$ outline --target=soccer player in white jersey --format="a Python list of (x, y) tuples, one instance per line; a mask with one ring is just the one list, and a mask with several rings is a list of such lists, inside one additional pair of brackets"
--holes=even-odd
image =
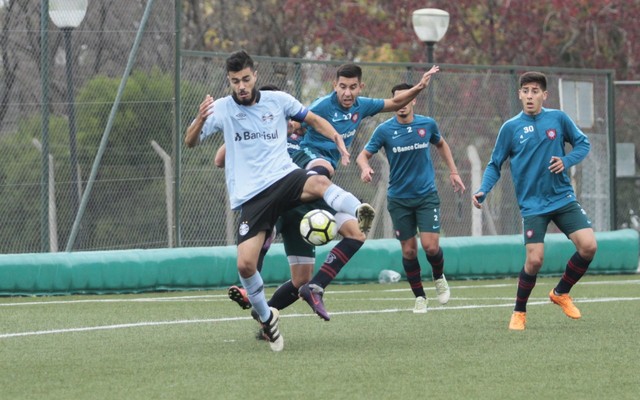
[[(404, 107), (397, 111), (395, 116), (380, 124), (374, 131), (369, 141), (356, 160), (361, 170), (361, 179), (370, 184), (374, 171), (368, 161), (383, 147), (390, 166), (390, 174), (387, 197), (387, 207), (391, 216), (396, 237), (400, 241), (402, 252), (402, 263), (407, 279), (415, 297), (414, 313), (427, 313), (427, 300), (421, 278), (421, 267), (417, 258), (418, 252), (416, 232), (419, 232), (421, 246), (431, 267), (438, 300), (442, 304), (446, 304), (450, 296), (450, 290), (444, 274), (444, 259), (443, 252), (439, 244), (440, 230), (440, 200), (435, 182), (435, 172), (430, 154), (432, 145), (436, 148), (440, 156), (448, 166), (450, 182), (456, 192), (464, 193), (465, 186), (459, 175), (449, 146), (441, 135), (435, 120), (430, 117), (414, 114), (415, 99)], [(411, 86), (405, 83), (392, 87), (392, 94), (397, 95), (411, 89)]]
[(231, 95), (215, 100), (208, 94), (200, 105), (198, 114), (186, 131), (185, 144), (191, 148), (216, 132), (222, 132), (226, 148), (225, 163), (225, 176), (231, 207), (241, 212), (237, 236), (237, 264), (240, 280), (254, 309), (258, 315), (265, 335), (273, 351), (281, 351), (285, 343), (279, 329), (279, 311), (269, 307), (265, 298), (263, 280), (257, 269), (258, 258), (268, 232), (272, 230), (278, 217), (285, 211), (302, 203), (322, 198), (334, 209), (357, 217), (360, 228), (364, 231), (369, 231), (375, 212), (372, 207), (331, 182), (327, 177), (316, 174), (308, 174), (293, 163), (287, 152), (287, 119), (305, 122), (334, 141), (342, 156), (342, 164), (347, 165), (350, 157), (342, 138), (326, 120), (311, 112), (292, 96), (284, 92), (271, 91), (259, 92), (255, 86), (257, 75), (252, 58), (244, 51), (238, 51), (231, 54), (225, 61), (227, 77), (232, 90)]

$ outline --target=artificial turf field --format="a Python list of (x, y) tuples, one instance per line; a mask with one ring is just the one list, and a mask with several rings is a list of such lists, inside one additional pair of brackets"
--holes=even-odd
[(540, 278), (529, 300), (527, 330), (515, 333), (507, 329), (516, 290), (516, 279), (451, 281), (451, 299), (446, 306), (438, 305), (432, 283), (425, 282), (429, 304), (428, 314), (412, 314), (413, 299), (407, 283), (329, 286), (324, 301), (333, 318), (328, 322), (321, 321), (301, 300), (281, 313), (281, 331), (286, 342), (282, 353), (272, 353), (267, 343), (254, 339), (257, 323), (226, 296), (226, 290), (121, 295), (0, 298), (0, 399), (486, 399), (637, 399), (640, 392), (640, 275), (586, 275), (571, 293), (583, 316), (579, 321), (566, 318), (559, 307), (550, 303), (547, 294), (559, 278)]

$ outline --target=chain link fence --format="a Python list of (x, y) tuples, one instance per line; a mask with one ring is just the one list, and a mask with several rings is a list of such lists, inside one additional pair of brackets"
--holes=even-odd
[[(176, 15), (174, 2), (92, 2), (81, 26), (69, 32), (71, 47), (66, 47), (65, 34), (48, 20), (43, 29), (39, 0), (0, 2), (2, 25), (0, 80), (1, 111), (0, 116), (0, 253), (95, 250), (233, 245), (237, 215), (230, 210), (222, 171), (213, 165), (214, 152), (221, 143), (221, 135), (193, 149), (182, 148), (182, 137), (206, 93), (218, 98), (229, 93), (223, 66), (226, 55), (177, 49), (175, 43), (180, 34), (173, 25)], [(520, 234), (521, 222), (507, 166), (482, 213), (471, 207), (470, 194), (480, 183), (474, 183), (487, 163), (501, 123), (521, 110), (517, 95), (517, 75), (531, 68), (443, 65), (428, 89), (417, 98), (416, 113), (434, 116), (451, 148), (467, 191), (464, 195), (454, 194), (448, 183), (448, 170), (434, 150), (438, 188), (442, 202), (443, 236), (466, 236), (474, 234)], [(610, 72), (537, 68), (549, 75), (549, 98), (545, 106), (560, 109), (566, 81), (587, 83), (591, 89), (592, 124), (583, 128), (593, 145), (589, 157), (571, 171), (579, 199), (592, 218), (597, 232), (612, 229), (613, 217), (611, 213)], [(330, 92), (338, 62), (258, 57), (258, 85), (274, 84), (308, 104), (316, 98)], [(376, 207), (379, 213), (371, 238), (389, 238), (394, 236), (386, 208), (388, 164), (380, 154), (372, 160), (377, 179), (371, 184), (362, 184), (356, 163), (339, 167), (334, 181)], [(388, 98), (392, 86), (401, 82), (415, 83), (425, 70), (424, 65), (362, 63), (365, 85), (363, 96)], [(364, 121), (350, 150), (353, 161), (377, 125), (393, 115), (387, 112)], [(47, 147), (50, 157), (43, 156), (42, 149)]]
[(616, 228), (632, 228), (640, 231), (640, 135), (636, 132), (640, 123), (640, 115), (637, 110), (640, 103), (640, 81), (621, 81), (615, 83), (616, 102), (615, 100), (617, 166), (616, 189)]

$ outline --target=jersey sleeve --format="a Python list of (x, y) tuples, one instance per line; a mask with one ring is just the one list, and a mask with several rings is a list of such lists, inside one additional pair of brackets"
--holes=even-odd
[(384, 106), (384, 99), (371, 98), (365, 97), (357, 97), (361, 107), (362, 118), (369, 116), (373, 116), (381, 112)]
[(494, 148), (492, 152), (491, 158), (484, 172), (480, 189), (475, 193), (482, 192), (485, 194), (477, 200), (482, 203), (486, 197), (500, 178), (501, 174), (501, 166), (509, 156), (510, 152), (511, 135), (511, 130), (507, 124), (504, 124), (499, 131)]
[(286, 116), (297, 122), (303, 122), (307, 115), (309, 110), (299, 102), (296, 98), (289, 94), (285, 92), (277, 92), (277, 95), (279, 95), (283, 104)]
[(365, 146), (364, 149), (372, 154), (378, 153), (379, 149), (383, 147), (384, 143), (383, 130), (384, 132), (384, 123), (376, 127), (369, 140)]
[(562, 112), (562, 124), (566, 133), (565, 141), (569, 142), (573, 149), (566, 155), (562, 159), (565, 169), (567, 169), (579, 163), (588, 155), (591, 146), (587, 136), (582, 132), (568, 115)]
[(223, 99), (217, 99), (212, 105), (214, 112), (210, 115), (206, 119), (199, 136), (199, 139), (201, 143), (207, 138), (216, 133), (222, 131), (222, 126), (219, 122), (217, 117), (220, 113), (224, 113), (224, 104), (221, 100)]
[(439, 128), (436, 121), (432, 118), (428, 119), (433, 128), (434, 129), (430, 129), (431, 135), (429, 141), (430, 143), (435, 145), (439, 143), (441, 141), (442, 137), (441, 132), (440, 134)]

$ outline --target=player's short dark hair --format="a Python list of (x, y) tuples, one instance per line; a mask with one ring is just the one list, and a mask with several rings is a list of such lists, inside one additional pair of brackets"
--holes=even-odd
[(280, 90), (276, 85), (268, 84), (267, 84), (260, 87), (259, 90), (266, 91), (280, 91)]
[(401, 83), (392, 87), (391, 91), (392, 95), (395, 95), (395, 92), (398, 91), (407, 90), (412, 88), (412, 86), (407, 83)]
[(337, 81), (340, 77), (351, 78), (357, 78), (359, 82), (362, 78), (362, 69), (358, 65), (354, 64), (343, 64), (337, 69), (336, 76)]
[(237, 72), (242, 70), (246, 68), (250, 68), (253, 72), (254, 68), (254, 62), (250, 55), (244, 50), (240, 50), (230, 54), (226, 60), (226, 72)]
[(544, 73), (534, 71), (524, 72), (520, 77), (519, 82), (519, 86), (521, 87), (527, 84), (532, 83), (538, 83), (540, 87), (544, 91), (546, 91), (547, 85), (547, 79)]

